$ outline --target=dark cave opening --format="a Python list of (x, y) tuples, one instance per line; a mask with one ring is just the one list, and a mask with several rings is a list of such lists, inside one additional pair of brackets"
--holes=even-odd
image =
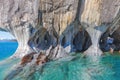
[[(115, 31), (110, 35), (110, 33), (107, 33), (107, 31), (102, 35), (99, 42), (101, 50), (104, 52), (106, 52), (110, 50), (110, 46), (111, 47), (115, 50), (113, 51), (119, 51), (120, 49), (120, 28)], [(113, 42), (109, 45), (107, 42), (108, 38), (112, 38), (113, 40)], [(106, 34), (107, 34), (107, 35), (106, 36)]]
[[(88, 49), (92, 44), (91, 39), (88, 33), (86, 33), (88, 32), (84, 30), (82, 31), (78, 31), (76, 35), (72, 38), (72, 36), (74, 35), (68, 34), (66, 34), (62, 39), (61, 44), (65, 49), (67, 46), (71, 46), (71, 52), (82, 52)], [(72, 39), (70, 41), (70, 36)]]
[(88, 49), (92, 44), (91, 39), (88, 33), (86, 32), (88, 31), (83, 30), (85, 31), (79, 31), (75, 36), (73, 40), (73, 45), (76, 50), (76, 52), (82, 52)]

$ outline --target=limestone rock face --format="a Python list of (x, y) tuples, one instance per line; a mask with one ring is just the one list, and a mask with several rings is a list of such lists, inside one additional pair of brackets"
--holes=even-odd
[(120, 0), (113, 0), (115, 1), (111, 0), (85, 0), (84, 9), (82, 16), (82, 21), (81, 22), (92, 24), (96, 25), (97, 26), (98, 26), (104, 23), (108, 23), (112, 22), (115, 17), (117, 14), (120, 8)]
[[(84, 8), (83, 12), (81, 16), (81, 24), (85, 27), (91, 38), (92, 44), (92, 46), (84, 53), (91, 54), (93, 53), (92, 57), (94, 55), (96, 56), (97, 54), (97, 56), (102, 54), (101, 51), (100, 49), (99, 51), (99, 42), (101, 35), (109, 28), (107, 27), (112, 27), (112, 26), (116, 27), (119, 24), (120, 20), (120, 16), (118, 16), (120, 13), (120, 0), (116, 0), (115, 2), (111, 0), (85, 0)], [(118, 17), (117, 19), (115, 18)]]
[(18, 57), (24, 56), (27, 52), (31, 51), (30, 46), (29, 48), (28, 41), (29, 39), (32, 34), (33, 30), (33, 27), (34, 29), (36, 25), (36, 21), (38, 18), (38, 14), (39, 0), (0, 0), (0, 28), (1, 28), (11, 33), (17, 40), (19, 45), (15, 55), (16, 56), (20, 56)]
[[(118, 12), (120, 8), (120, 0), (69, 0), (0, 0), (0, 27), (1, 31), (3, 29), (11, 33), (17, 40), (19, 44), (19, 46), (16, 52), (13, 56), (16, 57), (21, 57), (30, 52), (34, 51), (38, 52), (43, 51), (49, 51), (49, 50), (52, 45), (52, 51), (56, 53), (57, 46), (58, 47), (59, 46), (62, 51), (65, 51), (62, 53), (66, 53), (78, 51), (83, 51), (87, 49), (92, 44), (99, 49), (99, 45), (98, 43), (101, 35), (106, 31), (108, 24), (112, 22), (118, 13)], [(80, 31), (84, 32), (85, 31), (87, 35), (85, 35), (81, 33), (79, 33)], [(87, 44), (85, 44), (84, 40), (86, 40)], [(79, 37), (82, 35), (81, 40)], [(115, 25), (118, 24), (119, 20), (118, 21)], [(77, 38), (77, 43), (76, 41)]]

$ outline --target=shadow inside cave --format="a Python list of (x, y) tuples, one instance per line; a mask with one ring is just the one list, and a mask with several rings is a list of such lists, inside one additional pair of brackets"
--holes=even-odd
[[(110, 32), (108, 31), (105, 32), (101, 37), (99, 42), (101, 50), (104, 52), (106, 52), (110, 50), (110, 46), (111, 48), (113, 45), (114, 51), (119, 51), (120, 49), (120, 35), (119, 31), (120, 33), (120, 28), (115, 31), (110, 35)], [(109, 45), (107, 42), (108, 37), (112, 38), (113, 40), (113, 42)]]

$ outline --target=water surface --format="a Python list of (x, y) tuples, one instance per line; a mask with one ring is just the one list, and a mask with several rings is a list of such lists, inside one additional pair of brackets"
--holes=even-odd
[(18, 46), (18, 43), (15, 41), (0, 41), (0, 61), (5, 59), (11, 56), (12, 54), (13, 56), (13, 54), (16, 50)]
[(68, 59), (64, 59), (48, 62), (50, 63), (46, 63), (43, 67), (43, 68), (38, 67), (34, 73), (33, 70), (35, 68), (26, 67), (16, 76), (11, 80), (120, 80), (120, 55), (118, 54), (111, 55), (107, 53), (106, 55), (99, 57), (101, 58), (97, 60), (99, 61), (93, 61), (92, 59), (84, 57), (78, 54), (79, 55), (74, 55), (75, 57), (74, 59), (70, 60), (67, 58)]

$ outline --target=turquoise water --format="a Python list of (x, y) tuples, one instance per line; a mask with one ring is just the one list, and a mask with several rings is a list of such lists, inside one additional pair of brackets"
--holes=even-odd
[(14, 68), (15, 64), (17, 64), (19, 61), (19, 59), (5, 59), (7, 60), (0, 61), (0, 80), (5, 80), (3, 79), (7, 76), (5, 75), (8, 75), (10, 71)]
[(0, 41), (0, 61), (4, 59), (5, 59), (13, 54), (16, 50), (18, 46), (18, 43), (14, 41)]
[(28, 67), (28, 66), (24, 68), (21, 72), (12, 79), (10, 80), (120, 80), (120, 56), (119, 54), (111, 55), (107, 54), (107, 55), (101, 57), (99, 60), (95, 61), (94, 61), (89, 58), (81, 57), (81, 55), (75, 55), (75, 58), (71, 60), (67, 59), (62, 59), (58, 61), (59, 60), (55, 61), (52, 61), (48, 63), (47, 63), (41, 68), (42, 67), (37, 67), (35, 71), (36, 72), (33, 72), (35, 68), (31, 67)]
[(4, 80), (4, 78), (10, 71), (14, 65), (15, 64), (19, 61), (15, 59), (11, 60), (13, 59), (6, 59), (8, 58), (15, 52), (18, 46), (18, 43), (14, 41), (0, 41), (0, 80)]
[[(84, 56), (80, 53), (78, 53), (73, 55), (72, 54), (73, 59), (69, 58), (66, 58), (54, 61), (51, 61), (45, 64), (41, 67), (42, 66), (37, 66), (31, 65), (27, 66), (20, 70), (20, 72), (13, 77), (6, 80), (120, 80), (120, 54), (114, 53), (114, 55), (107, 53), (99, 58), (97, 61), (94, 61), (94, 58), (90, 59), (92, 58), (82, 57)], [(16, 48), (15, 49), (15, 45), (17, 48), (17, 43), (15, 42), (7, 42), (9, 43), (0, 42), (0, 45), (5, 45), (1, 47), (0, 48), (0, 53), (1, 51), (0, 59), (3, 61), (0, 61), (0, 80), (4, 80), (5, 77), (13, 70), (14, 70), (15, 65), (16, 64), (20, 62), (19, 59), (10, 59), (2, 60), (13, 54)], [(17, 73), (14, 71), (13, 71), (13, 73)], [(7, 49), (6, 47), (7, 45)], [(17, 71), (19, 71), (18, 69)]]

